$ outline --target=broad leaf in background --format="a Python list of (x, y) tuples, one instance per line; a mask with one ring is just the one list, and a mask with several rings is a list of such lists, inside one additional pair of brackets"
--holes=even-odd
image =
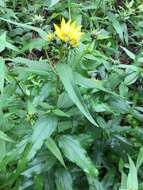
[(33, 158), (37, 152), (41, 147), (42, 146), (45, 139), (49, 137), (50, 137), (50, 136), (55, 130), (57, 126), (57, 119), (54, 117), (49, 116), (49, 117), (42, 119), (35, 124), (37, 125), (35, 125), (33, 133), (30, 139), (32, 144), (31, 150), (30, 151), (28, 157), (29, 160)]
[(73, 190), (72, 183), (72, 178), (69, 172), (67, 171), (69, 170), (62, 169), (58, 169), (56, 172), (55, 177), (56, 175), (56, 182), (57, 190)]
[(89, 111), (81, 96), (80, 92), (78, 88), (75, 83), (73, 74), (72, 70), (68, 65), (64, 64), (58, 64), (56, 68), (62, 82), (71, 99), (76, 105), (79, 109), (85, 116), (90, 122), (96, 126), (98, 126), (97, 124), (89, 112)]
[(90, 176), (92, 176), (96, 177), (98, 173), (98, 172), (94, 165), (90, 159), (86, 154), (86, 152), (81, 146), (78, 140), (73, 138), (72, 136), (68, 135), (64, 135), (59, 138), (59, 145), (63, 152), (66, 157), (72, 162), (77, 164), (84, 172)]

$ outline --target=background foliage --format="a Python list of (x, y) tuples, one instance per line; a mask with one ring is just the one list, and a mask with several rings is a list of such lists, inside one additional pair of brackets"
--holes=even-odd
[[(3, 190), (43, 190), (111, 190), (143, 190), (143, 175), (142, 171), (143, 153), (142, 142), (143, 144), (143, 130), (142, 126), (143, 118), (143, 65), (143, 7), (142, 0), (123, 1), (111, 0), (60, 0), (37, 0), (33, 1), (21, 0), (0, 0), (0, 105), (0, 189)], [(62, 60), (60, 56), (61, 44), (54, 45), (47, 41), (47, 33), (53, 29), (53, 23), (60, 23), (62, 16), (66, 19), (76, 20), (78, 24), (82, 24), (84, 33), (80, 46), (69, 50), (66, 59)]]

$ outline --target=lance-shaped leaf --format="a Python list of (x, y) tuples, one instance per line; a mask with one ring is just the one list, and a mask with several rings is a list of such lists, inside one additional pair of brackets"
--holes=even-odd
[(28, 157), (29, 160), (33, 158), (38, 150), (40, 149), (43, 144), (44, 140), (49, 137), (50, 137), (50, 136), (55, 130), (57, 126), (57, 119), (54, 117), (52, 117), (48, 116), (50, 117), (41, 120), (37, 122), (34, 128), (34, 130), (31, 138), (32, 146), (30, 151)]
[(56, 174), (56, 182), (57, 190), (73, 190), (72, 185), (72, 178), (70, 174), (67, 170), (63, 169), (59, 169), (57, 170), (55, 176)]
[(76, 105), (79, 109), (90, 122), (96, 126), (98, 126), (97, 124), (89, 112), (89, 111), (82, 97), (78, 88), (75, 83), (74, 76), (72, 70), (68, 65), (64, 64), (61, 64), (57, 65), (57, 71), (64, 86), (69, 95), (69, 96), (71, 99)]
[(97, 176), (98, 172), (94, 165), (90, 159), (87, 155), (85, 149), (83, 149), (78, 140), (73, 138), (72, 136), (68, 135), (64, 135), (60, 137), (59, 141), (59, 145), (63, 152), (66, 157), (72, 162), (77, 164), (84, 172), (90, 176)]

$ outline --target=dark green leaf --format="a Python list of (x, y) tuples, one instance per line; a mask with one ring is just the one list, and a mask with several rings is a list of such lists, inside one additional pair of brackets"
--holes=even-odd
[(84, 172), (91, 176), (97, 176), (98, 172), (94, 165), (91, 161), (89, 157), (86, 155), (86, 151), (82, 148), (78, 140), (74, 139), (73, 137), (68, 135), (63, 135), (65, 136), (61, 136), (59, 140), (59, 145), (61, 148), (66, 157), (72, 162), (76, 163)]

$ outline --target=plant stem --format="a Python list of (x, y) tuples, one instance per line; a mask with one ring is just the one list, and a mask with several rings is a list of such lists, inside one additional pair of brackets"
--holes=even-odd
[(51, 60), (50, 59), (46, 50), (45, 51), (46, 57), (48, 61), (51, 68), (56, 75), (57, 75), (57, 74), (56, 70), (55, 70)]

